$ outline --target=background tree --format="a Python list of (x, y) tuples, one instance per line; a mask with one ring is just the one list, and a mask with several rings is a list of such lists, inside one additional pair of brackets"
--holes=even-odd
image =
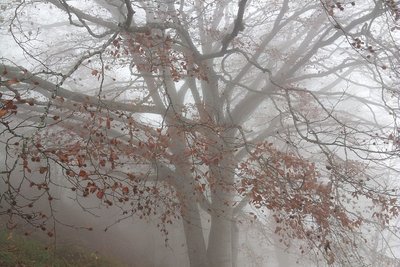
[[(1, 214), (20, 217), (35, 226), (46, 229), (51, 237), (54, 229), (48, 223), (59, 222), (53, 204), (62, 190), (72, 190), (77, 203), (87, 210), (86, 199), (97, 198), (102, 205), (120, 207), (121, 218), (158, 216), (160, 230), (168, 235), (166, 225), (179, 219), (183, 223), (190, 266), (235, 266), (238, 247), (238, 224), (243, 213), (263, 222), (272, 219), (281, 242), (289, 246), (294, 239), (302, 240), (301, 253), (315, 252), (329, 264), (352, 266), (365, 264), (369, 261), (357, 247), (360, 241), (367, 238), (363, 229), (370, 223), (389, 228), (392, 218), (398, 215), (397, 187), (390, 178), (397, 172), (398, 140), (397, 116), (398, 108), (398, 10), (393, 1), (288, 1), (127, 1), (83, 1), (50, 0), (10, 2), (2, 5), (2, 35), (4, 39), (0, 69), (1, 79), (1, 138), (5, 153), (1, 175), (6, 187), (1, 193)], [(49, 212), (35, 209), (35, 202), (48, 201)], [(54, 168), (60, 170), (62, 178), (51, 175)], [(25, 187), (30, 187), (29, 193), (23, 193)]]

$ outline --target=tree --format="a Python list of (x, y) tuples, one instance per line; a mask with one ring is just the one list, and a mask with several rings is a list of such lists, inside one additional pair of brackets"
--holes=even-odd
[[(121, 218), (157, 216), (161, 230), (167, 235), (166, 225), (178, 220), (183, 222), (190, 266), (235, 266), (237, 250), (237, 226), (243, 213), (250, 214), (253, 220), (272, 218), (283, 243), (288, 244), (295, 239), (304, 240), (300, 252), (315, 251), (330, 264), (354, 265), (367, 260), (355, 249), (360, 240), (366, 239), (363, 227), (371, 222), (387, 228), (398, 214), (397, 187), (389, 177), (383, 177), (382, 169), (398, 172), (394, 163), (398, 156), (397, 114), (398, 110), (398, 9), (393, 1), (298, 1), (160, 1), (96, 0), (80, 2), (61, 0), (11, 2), (2, 5), (2, 34), (7, 40), (1, 53), (1, 139), (6, 153), (1, 177), (7, 186), (0, 199), (4, 215), (20, 217), (35, 226), (51, 230), (50, 221), (58, 222), (51, 206), (60, 189), (74, 192), (78, 203), (83, 206), (87, 198), (96, 198), (104, 205), (121, 207)], [(35, 203), (47, 199), (50, 211), (46, 213), (35, 209)], [(53, 168), (62, 169), (62, 178), (50, 175)], [(209, 231), (201, 228), (208, 218), (211, 222)], [(27, 186), (32, 187), (28, 195), (19, 193)]]

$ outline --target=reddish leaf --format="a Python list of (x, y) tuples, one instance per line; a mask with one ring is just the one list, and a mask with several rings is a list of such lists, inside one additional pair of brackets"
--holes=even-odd
[(96, 192), (97, 188), (96, 186), (91, 186), (89, 191), (91, 192), (89, 193), (93, 193)]
[(46, 167), (40, 167), (39, 169), (39, 173), (41, 174), (45, 174), (43, 173), (47, 172), (48, 168)]
[(88, 176), (87, 172), (84, 170), (80, 170), (79, 175), (81, 177), (87, 178)]
[(123, 187), (122, 189), (122, 193), (126, 195), (127, 194), (129, 193), (129, 188), (127, 187)]
[(104, 196), (104, 191), (103, 190), (99, 190), (99, 192), (98, 190), (96, 194), (97, 198), (102, 199)]
[(5, 109), (0, 109), (0, 118), (6, 115), (8, 111)]
[(7, 84), (10, 85), (18, 84), (20, 82), (17, 78), (13, 78), (13, 79), (7, 81)]

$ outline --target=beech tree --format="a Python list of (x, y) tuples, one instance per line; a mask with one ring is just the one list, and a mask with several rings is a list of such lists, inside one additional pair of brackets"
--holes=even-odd
[[(128, 217), (157, 217), (161, 231), (168, 238), (167, 225), (182, 220), (190, 266), (236, 266), (239, 233), (238, 228), (243, 218), (262, 223), (272, 220), (283, 244), (290, 245), (292, 240), (299, 240), (301, 253), (314, 252), (329, 265), (352, 266), (368, 264), (368, 259), (358, 248), (361, 241), (368, 241), (365, 230), (371, 225), (379, 225), (380, 229), (393, 230), (392, 220), (399, 213), (398, 188), (392, 177), (397, 173), (396, 162), (399, 150), (398, 126), (399, 10), (395, 1), (312, 1), (202, 0), (186, 1), (96, 0), (78, 1), (58, 0), (36, 1), (7, 1), (1, 8), (1, 34), (3, 39), (0, 66), (1, 84), (0, 132), (4, 153), (0, 173), (3, 184), (0, 199), (0, 215), (19, 218), (53, 235), (54, 223), (60, 223), (53, 205), (58, 195), (67, 190), (74, 193), (76, 202), (84, 208), (86, 199), (97, 199), (102, 205), (120, 207), (122, 219)], [(36, 209), (36, 203), (46, 200), (50, 211)], [(54, 168), (60, 171), (59, 176), (51, 175)], [(202, 227), (209, 219), (210, 229)]]

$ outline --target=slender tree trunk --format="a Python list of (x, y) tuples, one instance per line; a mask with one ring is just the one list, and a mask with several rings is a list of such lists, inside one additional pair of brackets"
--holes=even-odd
[(190, 267), (206, 267), (210, 266), (207, 256), (206, 244), (204, 238), (203, 230), (199, 208), (196, 200), (193, 194), (194, 187), (191, 183), (190, 175), (186, 175), (183, 173), (190, 173), (186, 166), (179, 166), (178, 171), (180, 179), (178, 178), (175, 183), (175, 188), (177, 188), (179, 201), (181, 204), (183, 225), (190, 265)]
[(190, 267), (205, 267), (210, 266), (207, 257), (206, 249), (201, 222), (200, 214), (198, 209), (197, 202), (189, 201), (186, 205), (185, 211), (183, 213), (183, 222), (184, 230), (188, 252)]
[(239, 228), (238, 228), (236, 219), (234, 217), (234, 220), (230, 223), (232, 224), (231, 229), (232, 254), (232, 267), (238, 267), (238, 262), (237, 264), (239, 249)]
[(210, 267), (232, 267), (232, 250), (231, 227), (232, 209), (226, 208), (223, 213), (218, 212), (214, 212), (211, 216), (211, 227), (209, 235), (207, 254), (210, 263)]
[(211, 267), (233, 267), (232, 240), (233, 213), (234, 193), (232, 187), (235, 178), (234, 169), (235, 165), (233, 153), (229, 143), (225, 142), (225, 140), (233, 140), (230, 132), (223, 137), (210, 136), (210, 140), (215, 140), (215, 145), (211, 151), (212, 155), (221, 155), (220, 161), (210, 166), (211, 174), (211, 228), (209, 234), (207, 250), (207, 254), (209, 261)]
[(176, 157), (175, 168), (176, 166), (175, 176), (172, 180), (173, 184), (177, 191), (177, 195), (181, 206), (182, 217), (187, 248), (190, 265), (190, 267), (206, 267), (210, 266), (207, 257), (207, 253), (199, 209), (197, 202), (193, 193), (195, 190), (192, 180), (192, 175), (190, 169), (190, 164), (184, 154), (186, 142), (183, 134), (174, 128), (170, 128), (169, 133), (171, 137), (171, 143), (170, 148)]
[[(211, 267), (233, 267), (232, 242), (233, 210), (232, 206), (233, 200), (233, 194), (224, 185), (233, 181), (233, 175), (224, 173), (223, 174), (220, 185), (216, 185), (211, 194), (212, 207), (211, 218), (211, 228), (209, 234), (207, 253)], [(224, 169), (222, 164), (219, 169)]]

